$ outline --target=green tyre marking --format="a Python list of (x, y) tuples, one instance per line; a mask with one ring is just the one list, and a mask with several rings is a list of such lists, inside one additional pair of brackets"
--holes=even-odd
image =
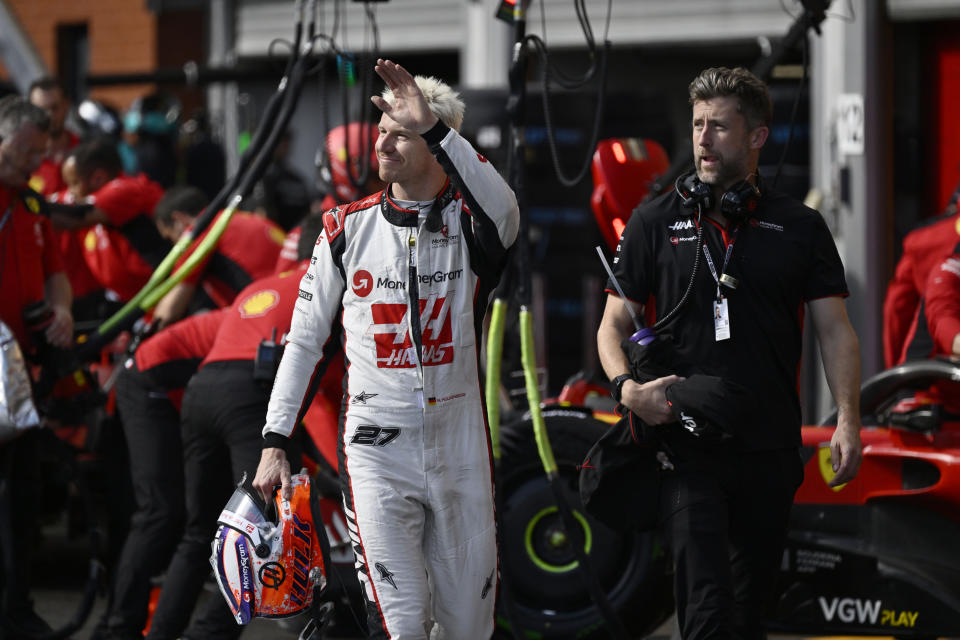
[[(549, 564), (540, 558), (533, 547), (533, 531), (537, 524), (545, 517), (558, 511), (557, 506), (551, 506), (543, 509), (532, 517), (525, 530), (524, 543), (528, 556), (537, 567), (544, 571), (557, 574), (567, 572), (576, 568), (580, 565), (577, 560), (561, 566)], [(578, 511), (574, 510), (573, 514), (576, 520), (581, 524), (584, 534), (584, 550), (589, 556), (592, 546), (592, 531), (584, 516)]]

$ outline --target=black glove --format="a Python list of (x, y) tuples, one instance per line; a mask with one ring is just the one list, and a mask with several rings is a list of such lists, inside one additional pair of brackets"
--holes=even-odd
[(679, 365), (675, 354), (670, 336), (657, 334), (654, 340), (645, 345), (625, 339), (621, 343), (621, 347), (628, 359), (632, 378), (641, 383), (677, 373)]
[(72, 218), (83, 219), (87, 213), (94, 208), (94, 205), (89, 203), (73, 204), (67, 204), (52, 202), (46, 202), (44, 214), (49, 215), (59, 215)]

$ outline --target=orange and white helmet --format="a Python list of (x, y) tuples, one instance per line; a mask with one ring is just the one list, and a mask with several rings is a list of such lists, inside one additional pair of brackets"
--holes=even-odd
[(283, 500), (276, 491), (273, 498), (277, 521), (266, 518), (257, 501), (241, 485), (237, 488), (218, 518), (219, 528), (213, 541), (210, 561), (220, 589), (239, 625), (248, 624), (254, 617), (277, 618), (296, 615), (312, 605), (315, 593), (326, 587), (325, 558), (329, 557), (326, 543), (326, 534), (321, 521), (315, 521), (309, 475), (297, 474), (292, 477), (293, 496), (289, 501)]
[[(352, 122), (332, 128), (325, 139), (332, 181), (336, 191), (336, 197), (339, 202), (344, 203), (355, 201), (367, 194), (361, 192), (354, 184), (360, 176), (362, 168), (361, 160), (365, 153), (369, 153), (369, 175), (376, 177), (379, 165), (375, 148), (375, 144), (379, 136), (378, 125)], [(347, 163), (348, 157), (350, 161), (349, 170)]]

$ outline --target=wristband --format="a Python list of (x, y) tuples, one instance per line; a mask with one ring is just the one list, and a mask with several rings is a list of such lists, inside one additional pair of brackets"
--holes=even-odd
[(611, 395), (615, 401), (619, 403), (621, 402), (622, 390), (623, 384), (628, 380), (632, 380), (632, 374), (626, 373), (616, 376), (611, 382), (612, 387), (611, 390)]

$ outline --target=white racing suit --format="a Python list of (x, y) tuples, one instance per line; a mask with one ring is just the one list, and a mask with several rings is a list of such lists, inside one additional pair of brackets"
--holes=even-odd
[(488, 300), (504, 266), (507, 248), (516, 240), (519, 220), (516, 198), (494, 168), (457, 133), (440, 123), (423, 136), (450, 179), (427, 214), (401, 208), (389, 197), (389, 190), (324, 214), (324, 227), (301, 285), (287, 344), (274, 386), (264, 430), (265, 446), (282, 446), (306, 409), (329, 355), (339, 346), (341, 331), (347, 363), (347, 395), (340, 429), (339, 456), (346, 510), (360, 581), (366, 598), (371, 637), (427, 638), (434, 619), (446, 637), (468, 640), (492, 635), (498, 580), (491, 455), (479, 374), (480, 329)]

